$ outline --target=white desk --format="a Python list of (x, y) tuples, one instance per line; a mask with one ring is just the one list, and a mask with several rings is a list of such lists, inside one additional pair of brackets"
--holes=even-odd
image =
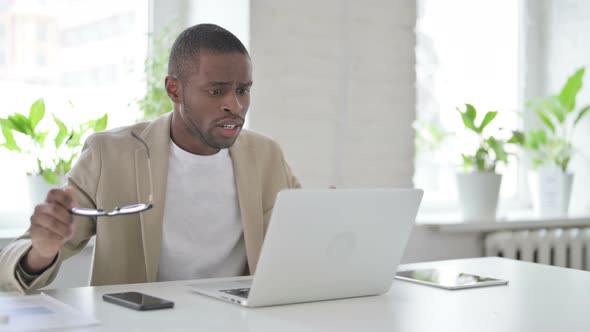
[[(397, 331), (590, 331), (590, 273), (498, 258), (477, 258), (405, 265), (399, 268), (442, 266), (457, 268), (464, 272), (479, 274), (508, 279), (510, 285), (504, 286), (454, 291), (449, 291), (396, 280), (388, 294), (382, 296), (250, 309), (192, 293), (186, 286), (191, 281), (76, 288), (48, 291), (46, 293), (97, 317), (101, 325), (79, 329), (75, 331), (255, 331), (259, 332), (320, 331), (354, 332)], [(105, 292), (138, 291), (175, 301), (175, 309), (140, 312), (104, 302), (101, 297)]]

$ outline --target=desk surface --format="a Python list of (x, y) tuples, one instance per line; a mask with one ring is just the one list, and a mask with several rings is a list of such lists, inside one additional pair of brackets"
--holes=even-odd
[[(509, 285), (456, 291), (451, 291), (395, 280), (389, 293), (379, 296), (251, 309), (214, 299), (191, 292), (187, 286), (195, 281), (189, 281), (75, 288), (47, 291), (46, 293), (97, 317), (101, 324), (96, 326), (81, 328), (75, 331), (257, 331), (327, 331), (345, 332), (350, 331), (528, 331), (590, 331), (590, 273), (498, 258), (477, 258), (403, 265), (399, 269), (434, 267), (445, 267), (456, 268), (464, 272), (485, 275), (509, 280)], [(174, 301), (176, 308), (147, 312), (139, 312), (104, 302), (101, 298), (102, 294), (122, 291), (139, 291)]]

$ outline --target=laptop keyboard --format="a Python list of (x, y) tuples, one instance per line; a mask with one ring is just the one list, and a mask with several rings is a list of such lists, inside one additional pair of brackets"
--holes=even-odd
[(244, 298), (248, 298), (250, 288), (238, 288), (234, 289), (220, 290), (222, 292), (236, 296)]

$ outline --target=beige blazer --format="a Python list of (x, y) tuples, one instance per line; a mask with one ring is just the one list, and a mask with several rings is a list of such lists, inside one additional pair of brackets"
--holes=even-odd
[[(148, 161), (145, 147), (130, 134), (134, 132), (146, 141), (150, 149), (154, 192), (154, 208), (140, 214), (111, 217), (75, 217), (73, 221), (77, 224), (76, 235), (60, 251), (54, 264), (28, 284), (16, 269), (20, 260), (32, 246), (28, 232), (3, 249), (0, 255), (0, 289), (25, 291), (46, 286), (56, 277), (61, 263), (84, 248), (91, 237), (96, 235), (90, 285), (103, 285), (148, 282), (156, 282), (161, 246), (163, 217), (168, 169), (171, 114), (166, 114), (149, 123), (141, 123), (92, 135), (86, 142), (78, 162), (68, 175), (68, 184), (77, 189), (78, 206), (108, 209), (138, 203), (148, 202), (149, 192)], [(254, 272), (277, 193), (283, 189), (301, 187), (286, 162), (279, 145), (270, 139), (254, 132), (243, 130), (229, 152), (232, 159), (242, 221), (249, 272)], [(178, 179), (178, 181), (188, 181), (191, 179)]]

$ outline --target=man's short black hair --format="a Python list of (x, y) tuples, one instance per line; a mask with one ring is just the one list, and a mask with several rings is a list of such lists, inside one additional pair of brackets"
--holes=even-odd
[(187, 77), (198, 69), (199, 61), (199, 53), (202, 48), (207, 50), (224, 54), (225, 53), (237, 52), (248, 55), (248, 51), (239, 39), (233, 34), (227, 30), (215, 24), (199, 24), (188, 28), (181, 33), (176, 39), (171, 50), (168, 67), (168, 75), (181, 80)]

